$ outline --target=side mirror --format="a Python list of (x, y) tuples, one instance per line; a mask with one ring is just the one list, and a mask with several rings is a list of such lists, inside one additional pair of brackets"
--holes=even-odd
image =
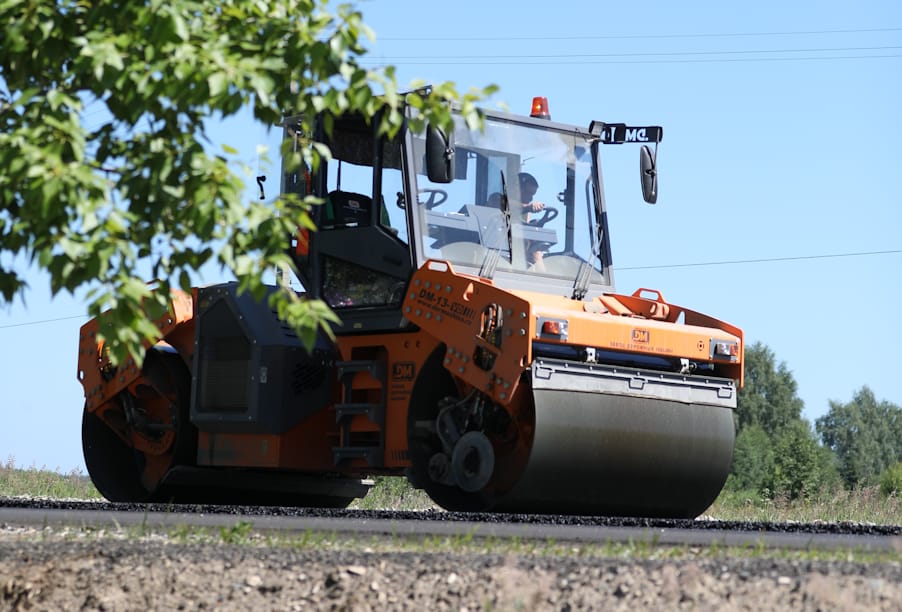
[(430, 125), (426, 129), (426, 166), (428, 179), (432, 182), (445, 184), (450, 183), (453, 179), (454, 157), (453, 134), (448, 135), (438, 128)]
[(655, 156), (648, 145), (643, 145), (640, 150), (640, 175), (642, 192), (644, 200), (648, 203), (655, 204), (657, 199), (658, 185)]

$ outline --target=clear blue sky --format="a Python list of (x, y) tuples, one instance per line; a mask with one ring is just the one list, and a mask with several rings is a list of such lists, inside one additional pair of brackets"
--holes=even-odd
[[(902, 172), (902, 119), (902, 3), (890, 0), (729, 3), (723, 2), (494, 2), (465, 0), (439, 5), (397, 0), (361, 3), (367, 23), (378, 33), (370, 62), (395, 64), (402, 85), (416, 78), (455, 81), (461, 90), (493, 83), (502, 88), (489, 105), (505, 104), (514, 112), (527, 114), (533, 95), (548, 96), (554, 120), (585, 126), (592, 120), (663, 125), (665, 135), (659, 151), (660, 193), (657, 206), (641, 203), (637, 148), (607, 147), (605, 174), (617, 288), (626, 294), (641, 286), (660, 290), (668, 301), (721, 318), (744, 328), (748, 342), (763, 341), (792, 371), (810, 421), (827, 412), (830, 400), (846, 402), (865, 384), (880, 398), (902, 406), (902, 201), (897, 180)], [(46, 279), (35, 274), (25, 303), (0, 308), (4, 428), (0, 428), (0, 462), (12, 456), (17, 465), (84, 470), (80, 446), (81, 389), (75, 379), (78, 331), (85, 305), (65, 295), (49, 300)], [(248, 123), (222, 131), (221, 138), (254, 158), (255, 145), (269, 139), (264, 129)]]

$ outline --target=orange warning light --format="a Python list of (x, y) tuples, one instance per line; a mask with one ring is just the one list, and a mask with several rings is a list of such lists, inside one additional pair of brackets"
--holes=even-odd
[(536, 118), (551, 119), (547, 97), (538, 96), (533, 98), (531, 112), (530, 116)]
[(542, 322), (541, 329), (541, 334), (545, 336), (557, 336), (563, 339), (566, 339), (568, 332), (568, 321), (564, 320), (555, 320), (551, 319)]

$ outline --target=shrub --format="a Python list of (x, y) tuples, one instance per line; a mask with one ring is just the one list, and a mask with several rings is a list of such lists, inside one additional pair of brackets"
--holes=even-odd
[(897, 462), (885, 470), (880, 476), (880, 490), (883, 495), (887, 497), (893, 495), (898, 497), (902, 496), (902, 462)]
[(829, 473), (830, 455), (822, 452), (811, 430), (809, 423), (802, 418), (792, 422), (781, 431), (774, 442), (774, 466), (768, 486), (773, 495), (783, 495), (791, 499), (809, 496), (825, 487), (824, 477)]
[(770, 439), (767, 433), (759, 425), (751, 425), (741, 430), (737, 436), (735, 443), (732, 468), (726, 487), (732, 491), (752, 490), (759, 494), (764, 488), (773, 471), (774, 461), (774, 455)]

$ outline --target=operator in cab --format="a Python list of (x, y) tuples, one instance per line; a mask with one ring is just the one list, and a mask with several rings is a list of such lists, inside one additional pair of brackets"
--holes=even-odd
[(545, 204), (539, 201), (532, 201), (539, 187), (538, 183), (534, 176), (525, 172), (523, 172), (518, 175), (520, 197), (521, 201), (520, 209), (524, 222), (529, 221), (529, 213), (534, 212), (539, 212), (545, 209)]
[[(523, 171), (518, 175), (519, 193), (519, 201), (511, 201), (510, 206), (511, 212), (519, 211), (519, 221), (524, 224), (529, 223), (531, 213), (543, 211), (546, 207), (542, 201), (532, 201), (540, 186), (534, 176)], [(544, 271), (543, 254), (544, 245), (536, 242), (526, 241), (525, 247), (528, 270)], [(500, 209), (502, 194), (496, 192), (489, 195), (486, 205)]]
[[(526, 223), (529, 219), (529, 213), (542, 211), (545, 207), (545, 203), (532, 201), (539, 186), (537, 180), (529, 173), (523, 172), (518, 175), (520, 201), (519, 205), (512, 202), (511, 209), (516, 209), (520, 211), (522, 221)], [(488, 198), (487, 205), (496, 208), (501, 208), (501, 202), (502, 194), (497, 192), (491, 194)]]
[[(518, 176), (520, 200), (520, 209), (522, 223), (529, 223), (530, 213), (540, 212), (545, 209), (545, 203), (538, 201), (532, 201), (540, 186), (534, 176), (522, 171)], [(527, 240), (525, 246), (527, 262), (530, 270), (539, 271), (545, 271), (543, 258), (544, 252), (544, 244)]]

